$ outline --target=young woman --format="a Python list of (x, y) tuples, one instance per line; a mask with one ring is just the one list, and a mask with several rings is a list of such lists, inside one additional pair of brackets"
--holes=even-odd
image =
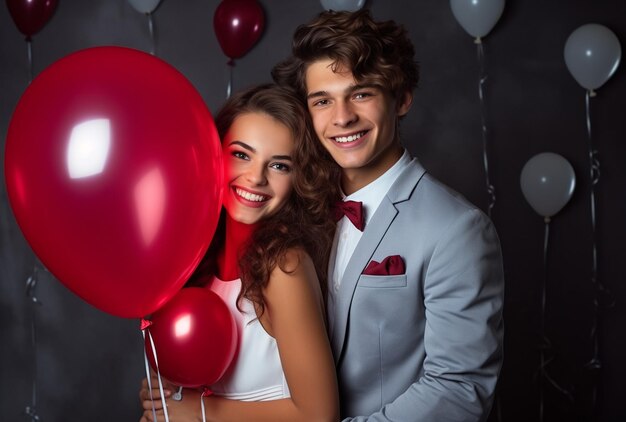
[[(189, 283), (204, 285), (220, 295), (230, 307), (237, 321), (240, 341), (236, 359), (222, 379), (210, 388), (214, 394), (204, 399), (206, 421), (338, 421), (339, 407), (334, 365), (326, 333), (324, 304), (327, 265), (334, 227), (330, 214), (334, 200), (338, 197), (338, 170), (323, 149), (307, 139), (312, 133), (306, 109), (293, 92), (273, 85), (262, 85), (237, 94), (228, 100), (215, 119), (222, 142), (225, 167), (224, 204), (219, 226), (205, 257)], [(172, 422), (202, 421), (200, 392), (185, 388), (181, 402), (170, 398), (173, 386), (168, 385), (167, 413)], [(141, 422), (153, 421), (152, 403), (145, 379), (140, 394), (144, 410)], [(153, 393), (155, 408), (162, 407), (157, 388)], [(158, 410), (156, 420), (163, 421), (163, 410)]]

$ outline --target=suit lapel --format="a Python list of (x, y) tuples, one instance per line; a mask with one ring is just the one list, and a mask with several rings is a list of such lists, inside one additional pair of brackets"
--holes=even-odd
[(391, 202), (386, 198), (384, 198), (375, 214), (368, 224), (355, 250), (348, 263), (342, 279), (337, 297), (336, 309), (332, 342), (334, 354), (336, 361), (339, 359), (343, 346), (348, 316), (352, 299), (360, 274), (370, 260), (374, 252), (397, 213), (397, 211)]
[(374, 252), (382, 240), (398, 212), (395, 206), (396, 203), (407, 200), (425, 171), (414, 158), (411, 164), (398, 178), (382, 201), (375, 213), (367, 225), (359, 242), (356, 247), (354, 252), (348, 263), (342, 279), (337, 297), (331, 341), (336, 363), (339, 361), (344, 346), (346, 329), (352, 300), (358, 280), (363, 270), (372, 258)]

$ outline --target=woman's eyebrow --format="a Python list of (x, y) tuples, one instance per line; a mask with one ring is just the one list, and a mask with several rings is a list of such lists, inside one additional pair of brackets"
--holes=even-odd
[(292, 160), (291, 156), (287, 155), (275, 155), (271, 157), (274, 159), (283, 160), (287, 160), (292, 161)]
[(247, 144), (241, 141), (235, 140), (230, 143), (229, 146), (237, 145), (240, 146), (245, 149), (252, 152), (256, 152), (256, 150), (254, 148)]
[[(241, 141), (235, 140), (230, 143), (229, 146), (237, 145), (251, 152), (256, 153), (256, 149), (249, 145)], [(293, 161), (290, 155), (274, 155), (273, 154), (272, 159), (285, 160)]]

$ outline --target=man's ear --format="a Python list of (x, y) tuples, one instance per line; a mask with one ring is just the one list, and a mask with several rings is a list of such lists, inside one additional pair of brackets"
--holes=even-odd
[(397, 104), (397, 113), (399, 117), (401, 117), (408, 113), (410, 109), (412, 104), (413, 96), (409, 90), (399, 96)]

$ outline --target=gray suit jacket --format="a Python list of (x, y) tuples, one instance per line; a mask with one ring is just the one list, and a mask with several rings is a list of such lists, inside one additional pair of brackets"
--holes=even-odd
[[(449, 421), (484, 421), (488, 416), (502, 360), (503, 321), (502, 312), (504, 286), (501, 251), (497, 234), (490, 220), (477, 208), (427, 174), (415, 159), (394, 184), (369, 222), (348, 264), (338, 292), (335, 307), (329, 310), (330, 336), (338, 373), (342, 417), (352, 421), (444, 422)], [(401, 255), (406, 265), (406, 274), (387, 276), (361, 275), (370, 260), (381, 261), (390, 255)]]

